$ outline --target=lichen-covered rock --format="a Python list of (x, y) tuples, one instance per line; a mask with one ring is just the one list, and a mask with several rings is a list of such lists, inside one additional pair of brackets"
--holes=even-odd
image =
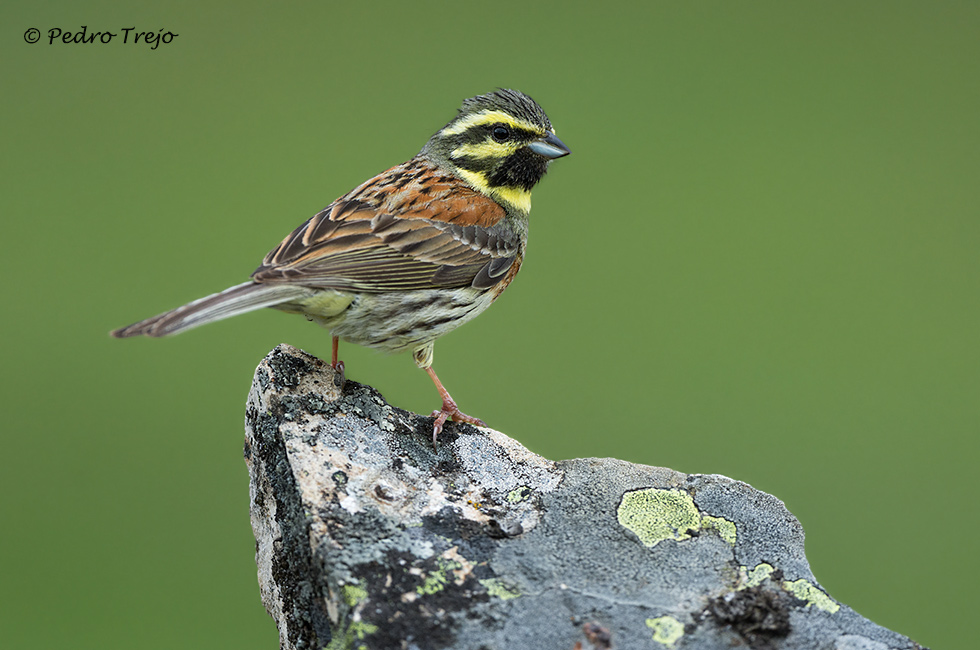
[(373, 389), (349, 381), (343, 386), (328, 364), (284, 344), (268, 355), (257, 370), (248, 402), (245, 454), (251, 476), (252, 518), (263, 603), (278, 624), (282, 648), (459, 649), (483, 650), (605, 648), (832, 648), (836, 650), (919, 648), (913, 641), (868, 621), (827, 594), (814, 579), (803, 552), (803, 528), (778, 499), (720, 475), (692, 475), (610, 459), (549, 462), (499, 432), (451, 423), (440, 436), (438, 451), (432, 449), (430, 419), (392, 407)]

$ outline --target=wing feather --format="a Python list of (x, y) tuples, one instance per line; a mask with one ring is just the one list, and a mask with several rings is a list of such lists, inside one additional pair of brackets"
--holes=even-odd
[(472, 286), (483, 289), (500, 282), (522, 252), (520, 240), (505, 218), (506, 214), (502, 206), (465, 185), (461, 180), (443, 173), (426, 160), (415, 159), (382, 173), (325, 208), (284, 239), (277, 248), (270, 252), (252, 277), (255, 282), (270, 284), (290, 283), (308, 287), (377, 292)]

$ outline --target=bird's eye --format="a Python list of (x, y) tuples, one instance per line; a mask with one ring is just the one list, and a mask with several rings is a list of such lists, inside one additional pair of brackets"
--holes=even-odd
[(493, 128), (492, 133), (492, 137), (498, 142), (504, 142), (510, 138), (510, 130), (504, 126), (498, 125)]

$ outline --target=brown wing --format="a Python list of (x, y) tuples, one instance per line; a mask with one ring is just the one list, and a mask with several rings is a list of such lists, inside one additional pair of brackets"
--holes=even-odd
[(260, 283), (293, 283), (311, 287), (378, 292), (472, 286), (483, 289), (498, 284), (519, 256), (519, 238), (504, 218), (506, 212), (499, 204), (466, 186), (460, 179), (444, 174), (428, 161), (413, 159), (375, 177), (324, 209), (285, 238), (281, 244), (268, 254), (251, 278)]

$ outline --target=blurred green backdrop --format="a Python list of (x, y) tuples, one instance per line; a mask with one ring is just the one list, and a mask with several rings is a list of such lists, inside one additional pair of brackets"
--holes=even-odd
[[(2, 16), (2, 225), (8, 279), (2, 284), (4, 364), (0, 387), (4, 468), (0, 476), (0, 646), (7, 648), (275, 648), (278, 634), (258, 600), (242, 445), (243, 405), (255, 364), (280, 341), (329, 356), (329, 337), (307, 321), (269, 310), (165, 340), (110, 340), (107, 331), (244, 280), (268, 250), (301, 221), (369, 176), (412, 156), (466, 97), (503, 86), (525, 90), (544, 106), (573, 155), (557, 162), (535, 194), (530, 251), (520, 278), (492, 310), (437, 345), (436, 369), (463, 408), (550, 458), (605, 456), (740, 479), (780, 497), (807, 528), (807, 554), (818, 580), (836, 599), (927, 646), (964, 647), (972, 632), (977, 562), (976, 471), (980, 417), (980, 173), (980, 3), (809, 3), (373, 3), (135, 2), (4, 3)], [(409, 358), (344, 346), (349, 377), (375, 385), (396, 405), (426, 413), (437, 405), (435, 390)], [(129, 28), (180, 35), (169, 45), (47, 44), (47, 29), (81, 30)], [(42, 42), (27, 44), (24, 31), (39, 28)]]

